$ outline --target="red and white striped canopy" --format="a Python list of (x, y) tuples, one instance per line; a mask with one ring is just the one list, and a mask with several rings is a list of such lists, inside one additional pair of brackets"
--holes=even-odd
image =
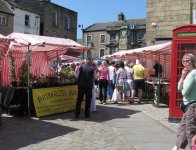
[(82, 59), (79, 58), (66, 55), (62, 55), (61, 57), (60, 55), (60, 61), (63, 62), (67, 62), (68, 63), (76, 61), (80, 61)]
[(0, 34), (0, 61), (1, 61), (3, 57), (7, 54), (8, 48), (11, 40), (8, 38)]
[(166, 55), (171, 55), (171, 42), (169, 42), (167, 43), (159, 44), (151, 46), (145, 47), (134, 49), (127, 50), (114, 53), (115, 54), (107, 55), (103, 56), (104, 59), (125, 59), (129, 58), (146, 57), (155, 59), (161, 55), (168, 56)]
[[(72, 54), (79, 53), (79, 54), (89, 49), (89, 47), (87, 47), (83, 46), (76, 42), (70, 39), (43, 36), (27, 34), (19, 33), (13, 33), (5, 37), (2, 38), (6, 39), (2, 43), (0, 37), (0, 51), (1, 49), (1, 45), (6, 45), (5, 49), (8, 50), (7, 56), (3, 58), (2, 63), (2, 75), (1, 77), (2, 85), (8, 85), (10, 84), (10, 80), (9, 76), (10, 72), (9, 55), (10, 53), (14, 57), (14, 61), (16, 77), (18, 80), (18, 72), (21, 66), (27, 58), (27, 53), (30, 49), (31, 55), (31, 64), (30, 71), (32, 75), (34, 75), (38, 76), (43, 74), (44, 75), (51, 75), (52, 71), (48, 61), (52, 59), (57, 58), (61, 55), (68, 54)], [(7, 41), (7, 45), (6, 43), (5, 41)]]

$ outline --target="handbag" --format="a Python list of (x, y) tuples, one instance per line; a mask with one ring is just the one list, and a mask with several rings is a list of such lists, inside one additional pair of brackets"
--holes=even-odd
[(188, 108), (191, 104), (196, 103), (196, 101), (192, 101), (187, 104), (186, 105), (182, 102), (181, 101), (180, 107), (183, 113), (184, 112), (185, 113)]

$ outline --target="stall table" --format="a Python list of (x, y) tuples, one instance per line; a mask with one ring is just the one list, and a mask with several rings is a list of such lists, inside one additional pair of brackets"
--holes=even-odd
[(29, 108), (28, 107), (28, 98), (27, 87), (1, 87), (0, 90), (2, 94), (2, 98), (3, 108), (4, 109), (6, 113), (10, 113), (10, 107), (20, 106), (21, 110), (19, 111), (23, 114), (27, 114), (29, 109), (30, 109), (31, 114), (32, 113), (36, 113), (36, 116), (39, 117), (70, 111), (75, 110), (75, 107), (77, 95), (77, 85), (68, 85), (64, 86), (51, 87), (43, 88), (35, 88), (37, 89), (31, 88), (30, 91), (30, 108)]
[(147, 95), (149, 95), (148, 86), (151, 85), (154, 87), (153, 96), (154, 94), (153, 99), (153, 105), (157, 107), (159, 107), (159, 104), (162, 103), (169, 105), (168, 104), (168, 100), (169, 100), (168, 96), (165, 91), (165, 88), (170, 85), (170, 82), (159, 82), (159, 83), (151, 81), (145, 81), (145, 82), (147, 86)]
[(27, 88), (25, 87), (15, 87), (7, 86), (5, 87), (0, 87), (2, 103), (2, 108), (7, 114), (9, 110), (10, 105), (11, 106), (20, 106), (21, 109), (24, 109), (20, 111), (22, 112), (23, 110), (23, 113), (27, 113), (27, 108), (28, 110), (27, 104), (28, 100), (27, 102)]

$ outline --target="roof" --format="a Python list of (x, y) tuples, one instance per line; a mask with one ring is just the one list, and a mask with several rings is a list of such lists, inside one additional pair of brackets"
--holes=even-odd
[(33, 1), (24, 0), (26, 1), (21, 0), (19, 1), (10, 1), (6, 2), (10, 4), (9, 5), (17, 8), (23, 10), (34, 13), (39, 14), (41, 14), (41, 11), (39, 5), (41, 4), (35, 1), (31, 2)]
[[(122, 21), (116, 21), (114, 22), (100, 23), (96, 23), (91, 25), (85, 29), (83, 30), (86, 31), (95, 31), (106, 30), (108, 26), (109, 27), (120, 27), (124, 24), (123, 23)], [(135, 25), (145, 25), (146, 23), (146, 19), (130, 19), (126, 20), (127, 22), (130, 26)]]
[(9, 14), (14, 15), (14, 14), (11, 8), (8, 4), (8, 3), (3, 0), (0, 0), (0, 12), (6, 13)]
[(41, 0), (43, 1), (39, 0), (12, 0), (8, 2), (10, 3), (9, 4), (18, 8), (28, 11), (39, 14), (42, 14), (43, 12), (44, 6), (46, 3), (51, 5), (54, 6), (59, 7), (59, 8), (68, 10), (72, 12), (73, 13), (78, 13), (72, 10), (56, 4), (51, 2), (50, 0)]

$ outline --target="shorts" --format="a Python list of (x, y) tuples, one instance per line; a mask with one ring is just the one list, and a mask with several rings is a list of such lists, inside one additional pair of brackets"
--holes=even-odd
[(144, 79), (139, 79), (137, 80), (133, 80), (133, 89), (143, 89), (144, 91), (145, 87), (145, 83)]

